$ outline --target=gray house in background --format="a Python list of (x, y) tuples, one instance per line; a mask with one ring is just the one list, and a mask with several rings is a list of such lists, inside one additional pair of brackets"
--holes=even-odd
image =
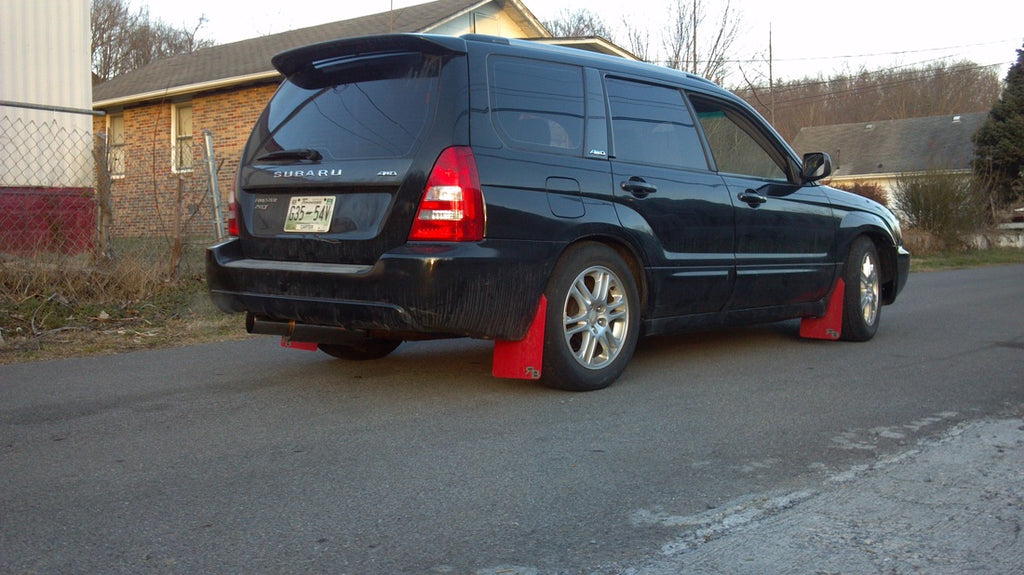
[(987, 118), (988, 112), (952, 115), (802, 128), (793, 142), (793, 146), (799, 153), (823, 151), (831, 155), (834, 173), (829, 182), (838, 185), (867, 184), (878, 185), (891, 194), (896, 179), (900, 176), (935, 171), (970, 174), (975, 150), (972, 138)]

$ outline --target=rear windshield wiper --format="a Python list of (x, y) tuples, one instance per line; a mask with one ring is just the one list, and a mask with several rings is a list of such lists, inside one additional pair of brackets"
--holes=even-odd
[(254, 161), (261, 162), (276, 162), (302, 160), (314, 162), (318, 161), (322, 159), (321, 153), (314, 149), (291, 149), (289, 150), (280, 150), (267, 153), (257, 157)]

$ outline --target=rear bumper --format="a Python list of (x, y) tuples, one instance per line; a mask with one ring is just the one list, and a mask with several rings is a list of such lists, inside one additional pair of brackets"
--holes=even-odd
[(539, 242), (511, 242), (489, 241), (461, 244), (408, 244), (383, 256), (374, 266), (361, 266), (246, 259), (236, 238), (210, 247), (206, 254), (207, 281), (212, 300), (221, 310), (233, 312), (246, 311), (264, 319), (396, 334), (446, 335), (517, 340), (525, 336), (559, 249), (557, 245)]

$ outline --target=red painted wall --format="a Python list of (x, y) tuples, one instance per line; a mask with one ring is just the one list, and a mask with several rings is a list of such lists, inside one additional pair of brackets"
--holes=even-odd
[(43, 188), (25, 187), (21, 188), (0, 188), (0, 253), (16, 255), (29, 255), (40, 251), (72, 255), (93, 250), (96, 231), (96, 208), (93, 188)]

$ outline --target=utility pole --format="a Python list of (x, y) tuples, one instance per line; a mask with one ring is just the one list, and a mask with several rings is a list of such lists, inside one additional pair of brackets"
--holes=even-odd
[(697, 51), (697, 27), (698, 21), (697, 16), (698, 4), (699, 0), (694, 0), (692, 11), (692, 59), (693, 65), (692, 74), (698, 74)]
[(772, 25), (770, 21), (769, 26), (769, 82), (770, 102), (770, 121), (774, 126), (775, 120), (775, 98), (773, 76), (773, 50)]

